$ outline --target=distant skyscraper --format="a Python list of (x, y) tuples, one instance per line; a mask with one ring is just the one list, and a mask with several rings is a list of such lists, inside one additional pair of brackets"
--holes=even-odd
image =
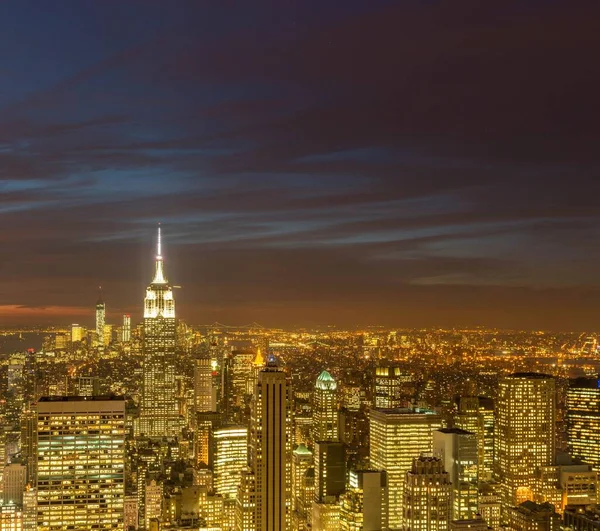
[(475, 433), (477, 437), (478, 445), (479, 479), (483, 481), (491, 481), (494, 470), (494, 430), (495, 418), (493, 401), (491, 398), (474, 396), (462, 396), (459, 401), (459, 408), (458, 413), (455, 418), (455, 425), (459, 428)]
[(143, 327), (143, 381), (140, 411), (140, 432), (150, 437), (171, 437), (179, 435), (180, 425), (178, 406), (176, 398), (175, 365), (176, 330), (175, 313), (175, 303), (172, 289), (167, 280), (164, 273), (161, 243), (161, 230), (159, 226), (154, 278), (146, 291)]
[(374, 397), (373, 402), (375, 408), (399, 408), (408, 406), (414, 394), (414, 383), (411, 375), (397, 366), (384, 366), (375, 368), (374, 388), (373, 391)]
[(82, 530), (123, 528), (123, 508), (125, 464), (125, 400), (121, 398), (42, 397), (37, 405), (38, 430), (37, 461), (37, 531), (52, 531), (66, 529)]
[(216, 398), (216, 390), (213, 385), (213, 376), (212, 361), (209, 355), (205, 354), (198, 357), (194, 360), (194, 395), (195, 409), (197, 413), (217, 410)]
[(127, 343), (131, 341), (131, 318), (129, 314), (123, 314), (123, 321), (121, 335), (121, 342)]
[(335, 441), (339, 440), (339, 420), (337, 390), (337, 384), (330, 374), (326, 371), (322, 371), (317, 379), (313, 396), (313, 425), (312, 436), (314, 444), (321, 441)]
[(555, 382), (551, 376), (533, 373), (517, 373), (500, 380), (498, 395), (497, 419), (495, 429), (498, 472), (502, 487), (502, 497), (505, 510), (532, 498), (536, 478), (535, 474), (538, 467), (554, 464), (555, 450)]
[(441, 460), (434, 457), (420, 457), (414, 459), (412, 467), (405, 475), (403, 514), (403, 531), (443, 531), (448, 530), (451, 517), (451, 507), (452, 487), (447, 473)]
[(100, 291), (98, 300), (96, 304), (96, 324), (95, 328), (97, 340), (97, 345), (102, 345), (104, 340), (105, 315), (106, 307), (104, 302), (102, 298), (101, 292)]
[(440, 458), (452, 484), (452, 520), (458, 520), (473, 519), (478, 512), (478, 452), (477, 437), (474, 433), (458, 428), (436, 430), (433, 435), (434, 456)]
[(290, 414), (291, 404), (291, 387), (284, 372), (270, 363), (259, 374), (252, 405), (250, 440), (250, 463), (255, 475), (256, 489), (256, 531), (283, 531), (291, 527), (291, 485), (292, 435)]
[(430, 410), (412, 409), (386, 409), (372, 410), (370, 414), (370, 464), (373, 468), (386, 471), (388, 482), (388, 528), (393, 529), (400, 529), (402, 525), (402, 510), (404, 502), (404, 485), (406, 472), (411, 469), (414, 458), (418, 457), (423, 453), (431, 453), (433, 449), (433, 432), (441, 427), (441, 418)]
[(71, 342), (78, 342), (82, 340), (84, 338), (85, 334), (85, 328), (77, 324), (72, 324), (71, 327)]
[(569, 453), (573, 456), (593, 466), (595, 470), (600, 470), (600, 381), (596, 378), (579, 378), (572, 381), (567, 392), (566, 404), (567, 408), (567, 438)]

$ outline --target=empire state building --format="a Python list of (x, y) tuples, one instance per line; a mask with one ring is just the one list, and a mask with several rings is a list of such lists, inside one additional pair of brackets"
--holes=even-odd
[(173, 437), (178, 435), (180, 430), (179, 416), (176, 398), (175, 366), (176, 329), (174, 296), (172, 288), (165, 277), (161, 245), (161, 230), (159, 226), (158, 231), (154, 278), (146, 290), (144, 305), (143, 338), (143, 380), (139, 431), (149, 437)]

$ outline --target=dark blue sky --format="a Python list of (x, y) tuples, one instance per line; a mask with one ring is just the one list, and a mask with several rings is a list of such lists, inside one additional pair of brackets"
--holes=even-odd
[(184, 288), (178, 292), (180, 316), (193, 323), (258, 321), (266, 325), (333, 323), (343, 325), (386, 324), (398, 326), (486, 325), (564, 329), (597, 329), (600, 160), (599, 101), (600, 4), (596, 1), (437, 2), (433, 1), (126, 1), (17, 1), (0, 3), (0, 213), (2, 252), (0, 271), (0, 323), (91, 321), (97, 285), (102, 284), (113, 319), (125, 311), (138, 315), (151, 266), (153, 230), (159, 220), (164, 226), (168, 275)]

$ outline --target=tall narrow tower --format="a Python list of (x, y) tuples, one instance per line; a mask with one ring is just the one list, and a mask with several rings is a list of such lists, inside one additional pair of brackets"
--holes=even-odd
[(104, 335), (105, 319), (105, 313), (106, 307), (104, 302), (102, 298), (101, 288), (99, 288), (99, 296), (98, 300), (96, 304), (96, 335), (98, 344), (101, 345), (103, 344)]
[(339, 441), (338, 421), (337, 384), (329, 372), (323, 370), (316, 381), (313, 397), (313, 427), (312, 431), (313, 443), (328, 441)]
[(499, 384), (496, 430), (496, 441), (498, 473), (501, 483), (504, 510), (528, 500), (532, 500), (537, 468), (554, 464), (555, 452), (555, 382), (553, 377), (547, 375), (534, 373), (516, 373), (502, 379)]
[(161, 240), (161, 230), (159, 225), (154, 277), (146, 292), (144, 307), (143, 335), (143, 348), (144, 362), (142, 396), (140, 411), (140, 432), (150, 437), (178, 436), (180, 425), (176, 398), (175, 367), (176, 325), (175, 318), (175, 307), (173, 291), (164, 274)]
[(290, 410), (291, 402), (291, 388), (285, 373), (279, 368), (270, 362), (259, 374), (254, 393), (251, 420), (250, 443), (250, 464), (256, 477), (256, 531), (284, 531), (291, 528), (291, 469), (292, 451)]

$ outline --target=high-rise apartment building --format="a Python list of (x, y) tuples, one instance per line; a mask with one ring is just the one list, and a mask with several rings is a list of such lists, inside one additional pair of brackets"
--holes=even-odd
[(313, 405), (312, 409), (313, 417), (312, 437), (314, 443), (322, 441), (335, 441), (339, 440), (339, 419), (337, 389), (337, 384), (331, 375), (326, 371), (322, 371), (317, 379), (313, 395)]
[(175, 315), (175, 304), (172, 287), (168, 283), (164, 273), (161, 238), (161, 231), (159, 226), (154, 278), (146, 291), (144, 310), (143, 331), (143, 381), (140, 408), (140, 432), (149, 437), (169, 437), (178, 436), (180, 429), (180, 421), (176, 394), (175, 371), (176, 324)]
[(124, 470), (125, 466), (125, 399), (117, 397), (42, 397), (37, 404), (37, 527), (38, 531), (55, 531), (67, 529), (86, 530), (123, 529)]
[(441, 459), (445, 469), (448, 473), (452, 488), (452, 520), (466, 520), (474, 518), (478, 511), (478, 445), (477, 437), (474, 433), (458, 428), (448, 428), (438, 430), (433, 433), (433, 454)]
[(433, 432), (442, 427), (440, 416), (428, 410), (413, 408), (405, 409), (375, 409), (370, 412), (370, 466), (378, 470), (386, 470), (388, 483), (388, 528), (393, 529), (400, 529), (402, 525), (402, 510), (404, 502), (404, 485), (406, 472), (411, 469), (414, 458), (418, 457), (423, 453), (431, 453), (433, 449)]
[(434, 457), (426, 457), (422, 456), (414, 459), (412, 467), (405, 475), (403, 514), (403, 523), (402, 530), (407, 531), (443, 531), (448, 530), (452, 511), (451, 507), (452, 487), (448, 474), (445, 470), (441, 459)]
[(290, 528), (291, 522), (291, 463), (292, 459), (291, 392), (291, 386), (284, 372), (272, 363), (266, 366), (259, 374), (252, 404), (250, 438), (250, 463), (255, 476), (256, 527), (257, 531), (285, 530)]
[(584, 462), (593, 466), (595, 470), (600, 470), (600, 380), (596, 378), (579, 378), (570, 382), (566, 400), (567, 414), (567, 440), (570, 456), (580, 459)]
[(495, 430), (498, 474), (501, 483), (503, 507), (506, 509), (532, 499), (538, 467), (554, 464), (555, 452), (555, 381), (551, 376), (534, 373), (516, 373), (501, 380), (499, 384), (497, 408), (497, 417)]

